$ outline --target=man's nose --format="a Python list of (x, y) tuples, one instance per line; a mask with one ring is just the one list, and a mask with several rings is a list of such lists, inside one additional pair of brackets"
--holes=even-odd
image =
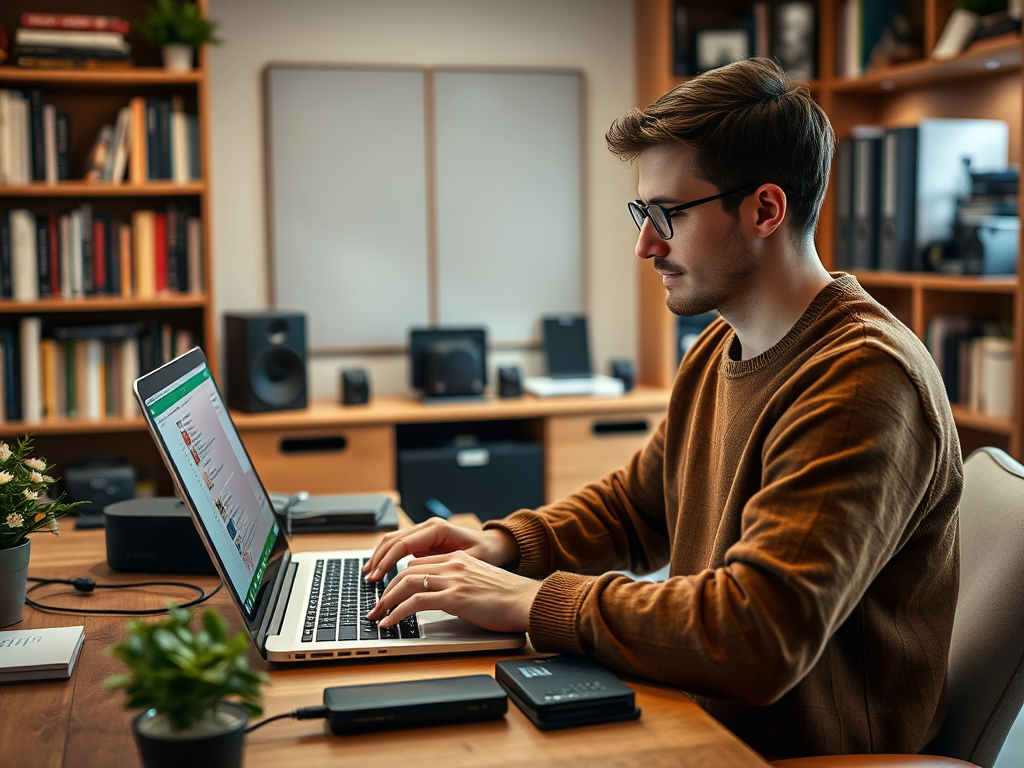
[(662, 257), (666, 255), (668, 251), (668, 242), (660, 237), (649, 218), (646, 218), (640, 230), (635, 251), (637, 257), (644, 260), (655, 257)]

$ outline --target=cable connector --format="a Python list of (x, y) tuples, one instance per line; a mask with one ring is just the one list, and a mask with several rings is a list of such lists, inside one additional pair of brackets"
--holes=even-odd
[(271, 722), (288, 718), (299, 720), (324, 719), (328, 716), (329, 708), (324, 705), (301, 708), (288, 713), (284, 713), (268, 718), (248, 727), (244, 733), (249, 733)]
[(76, 591), (90, 593), (94, 591), (96, 587), (96, 582), (90, 578), (78, 577), (73, 580), (72, 585)]

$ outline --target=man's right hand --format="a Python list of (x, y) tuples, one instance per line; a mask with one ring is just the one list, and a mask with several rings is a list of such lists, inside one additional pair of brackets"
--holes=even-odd
[(409, 528), (395, 531), (386, 534), (363, 569), (368, 581), (377, 581), (397, 565), (399, 560), (407, 556), (422, 557), (461, 551), (492, 565), (500, 566), (519, 558), (519, 549), (513, 536), (503, 529), (476, 530), (459, 527), (436, 517)]

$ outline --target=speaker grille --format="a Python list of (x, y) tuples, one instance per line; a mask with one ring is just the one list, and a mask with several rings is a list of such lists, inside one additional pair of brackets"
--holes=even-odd
[(251, 381), (256, 395), (267, 404), (273, 406), (288, 406), (305, 392), (305, 368), (304, 361), (294, 350), (283, 347), (270, 347), (262, 350), (254, 357), (251, 372)]

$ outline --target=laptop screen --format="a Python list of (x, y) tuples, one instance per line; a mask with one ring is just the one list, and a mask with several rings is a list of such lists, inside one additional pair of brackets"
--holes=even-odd
[(271, 503), (245, 451), (201, 352), (195, 350), (182, 358), (149, 375), (168, 377), (151, 385), (160, 387), (147, 393), (137, 386), (149, 421), (157, 433), (177, 477), (181, 491), (187, 494), (221, 567), (226, 583), (248, 619), (252, 619), (266, 578), (270, 561), (281, 553), (285, 545), (277, 547), (280, 531)]

